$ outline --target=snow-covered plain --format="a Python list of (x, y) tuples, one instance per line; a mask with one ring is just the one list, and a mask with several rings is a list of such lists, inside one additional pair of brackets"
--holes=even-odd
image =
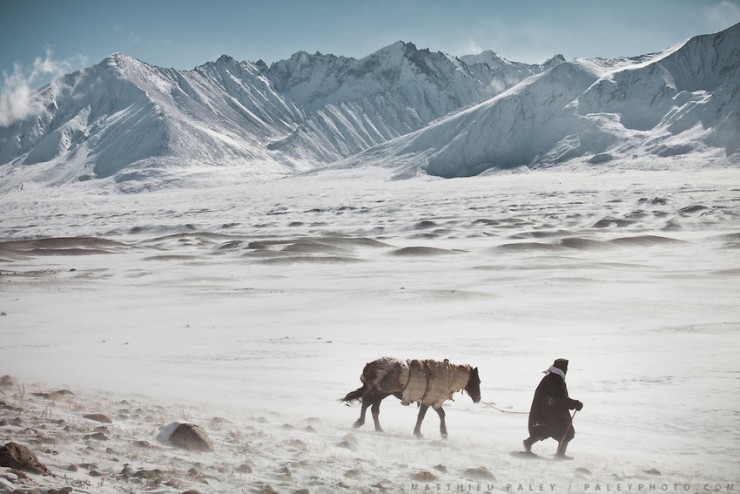
[[(32, 184), (2, 196), (0, 206), (0, 373), (14, 376), (30, 390), (68, 388), (78, 397), (75, 405), (36, 405), (18, 388), (0, 391), (4, 403), (24, 403), (38, 417), (63, 418), (69, 423), (91, 407), (121, 408), (120, 399), (142, 411), (158, 403), (155, 420), (139, 424), (131, 417), (115, 419), (105, 446), (58, 436), (52, 452), (36, 451), (57, 476), (29, 480), (40, 486), (74, 485), (79, 492), (183, 492), (183, 485), (133, 486), (120, 475), (123, 464), (185, 472), (194, 464), (209, 483), (193, 487), (204, 492), (400, 492), (404, 491), (695, 492), (740, 490), (740, 173), (735, 169), (620, 170), (594, 167), (503, 173), (478, 178), (389, 180), (390, 170), (376, 169), (333, 171), (266, 182), (196, 189), (173, 189), (126, 195), (90, 182), (46, 189)], [(358, 387), (363, 364), (380, 356), (445, 359), (479, 366), (483, 400), (507, 411), (526, 411), (542, 372), (558, 357), (570, 358), (569, 389), (586, 406), (575, 418), (576, 437), (569, 450), (574, 462), (533, 461), (512, 457), (527, 434), (526, 415), (502, 413), (461, 395), (446, 405), (450, 439), (440, 441), (436, 414), (428, 414), (420, 441), (411, 435), (417, 411), (389, 397), (380, 415), (386, 434), (352, 427), (360, 408), (340, 405), (336, 400)], [(132, 451), (132, 440), (154, 441), (159, 426), (185, 417), (201, 423), (216, 438), (214, 453), (179, 453), (168, 447)], [(95, 462), (103, 480), (65, 469), (70, 463)], [(535, 451), (547, 458), (555, 452), (555, 441), (535, 444)], [(3, 444), (23, 429), (0, 425)], [(12, 239), (43, 239), (24, 243)]]

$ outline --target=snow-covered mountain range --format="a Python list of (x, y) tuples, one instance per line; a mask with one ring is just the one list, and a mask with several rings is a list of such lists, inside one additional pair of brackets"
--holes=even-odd
[(343, 167), (369, 163), (394, 167), (404, 174), (427, 173), (444, 177), (471, 176), (490, 170), (526, 165), (545, 166), (572, 161), (600, 164), (612, 161), (646, 163), (668, 157), (674, 163), (680, 157), (701, 162), (740, 163), (740, 24), (720, 33), (696, 37), (655, 55), (617, 60), (581, 59), (565, 62), (525, 80), (499, 95), (412, 133), (366, 151), (345, 161)]
[(696, 37), (659, 53), (630, 58), (566, 60), (559, 55), (538, 66), (508, 61), (489, 51), (459, 58), (398, 42), (361, 59), (301, 52), (268, 67), (264, 62), (239, 62), (227, 56), (188, 71), (159, 68), (118, 53), (95, 65), (57, 80), (33, 94), (35, 112), (0, 128), (0, 188), (9, 189), (26, 182), (62, 184), (74, 181), (112, 178), (133, 190), (198, 180), (202, 174), (223, 176), (225, 180), (278, 177), (320, 168), (377, 165), (393, 168), (400, 177), (424, 173), (446, 177), (477, 175), (488, 170), (523, 166), (548, 166), (569, 162), (597, 164), (656, 160), (739, 163), (740, 157), (740, 23), (720, 33)]

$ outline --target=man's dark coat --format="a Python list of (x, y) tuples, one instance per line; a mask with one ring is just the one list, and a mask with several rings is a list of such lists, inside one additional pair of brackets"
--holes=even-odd
[(569, 398), (565, 380), (558, 374), (550, 372), (542, 379), (535, 392), (529, 416), (529, 430), (530, 436), (540, 439), (554, 438), (560, 442), (567, 433), (566, 441), (573, 439), (575, 432), (571, 423), (571, 417), (569, 410), (578, 408), (579, 401)]

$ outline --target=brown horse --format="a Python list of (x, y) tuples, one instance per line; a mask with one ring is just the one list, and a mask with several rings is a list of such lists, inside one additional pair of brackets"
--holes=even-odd
[(430, 405), (440, 416), (440, 432), (443, 438), (447, 438), (447, 430), (445, 420), (445, 413), (442, 406), (445, 401), (450, 400), (455, 392), (465, 390), (476, 404), (481, 400), (480, 381), (477, 367), (450, 364), (448, 360), (441, 362), (433, 360), (402, 360), (384, 357), (366, 364), (360, 377), (363, 385), (340, 400), (347, 403), (361, 399), (361, 415), (353, 426), (357, 428), (364, 424), (367, 407), (371, 407), (376, 432), (383, 432), (379, 422), (379, 412), (381, 401), (392, 394), (400, 399), (405, 406), (416, 401), (420, 407), (414, 432), (417, 437), (421, 437), (421, 424)]

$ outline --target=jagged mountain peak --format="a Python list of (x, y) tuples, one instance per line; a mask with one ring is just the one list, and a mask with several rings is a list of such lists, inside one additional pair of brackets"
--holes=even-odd
[(470, 54), (459, 57), (461, 60), (469, 65), (478, 64), (486, 64), (492, 67), (495, 67), (509, 62), (504, 58), (500, 56), (493, 50), (485, 50), (477, 54)]
[(470, 66), (479, 65), (486, 65), (492, 70), (527, 70), (532, 74), (537, 73), (543, 70), (547, 70), (557, 65), (566, 61), (565, 57), (560, 54), (554, 55), (541, 64), (529, 64), (511, 61), (501, 56), (493, 50), (485, 50), (477, 54), (466, 55), (459, 57), (459, 60)]
[(439, 52), (433, 53), (426, 49), (419, 49), (411, 42), (397, 41), (359, 59), (317, 54), (313, 55), (303, 52), (294, 53), (289, 59), (273, 63), (265, 73), (278, 90), (285, 93), (311, 111), (315, 111), (327, 105), (339, 104), (383, 94), (395, 90), (408, 84), (451, 84), (453, 79), (449, 74), (459, 69), (466, 70), (458, 59)]
[(216, 60), (216, 63), (227, 64), (235, 63), (236, 61), (234, 58), (229, 55), (223, 54)]
[(239, 61), (228, 55), (223, 54), (216, 61), (208, 62), (197, 67), (192, 71), (200, 73), (226, 73), (235, 74), (239, 77), (247, 77), (249, 78), (260, 77), (262, 72), (255, 62), (243, 61)]
[(559, 64), (566, 62), (566, 58), (561, 54), (557, 54), (544, 61), (542, 65), (545, 70), (548, 70), (553, 67)]
[(294, 53), (293, 53), (289, 59), (276, 62), (273, 63), (270, 68), (277, 67), (284, 65), (294, 65), (305, 66), (314, 65), (318, 63), (332, 63), (338, 61), (350, 60), (350, 58), (328, 54), (324, 54), (318, 51), (312, 54), (305, 51), (299, 51)]
[(101, 63), (110, 64), (116, 64), (128, 62), (137, 62), (141, 63), (139, 60), (129, 55), (125, 54), (121, 52), (115, 52), (110, 55), (102, 60)]
[(128, 67), (149, 66), (148, 64), (132, 56), (120, 52), (116, 52), (103, 59), (98, 65), (104, 67), (111, 67), (123, 70)]
[(418, 49), (415, 44), (411, 42), (407, 42), (400, 40), (383, 47), (370, 55), (370, 57), (385, 56), (389, 54), (397, 54), (407, 56), (414, 53), (418, 51)]
[(195, 71), (203, 70), (207, 68), (214, 67), (222, 67), (227, 68), (232, 67), (254, 67), (254, 64), (252, 62), (244, 61), (239, 61), (227, 54), (224, 54), (214, 61), (210, 61), (203, 64), (194, 68)]

